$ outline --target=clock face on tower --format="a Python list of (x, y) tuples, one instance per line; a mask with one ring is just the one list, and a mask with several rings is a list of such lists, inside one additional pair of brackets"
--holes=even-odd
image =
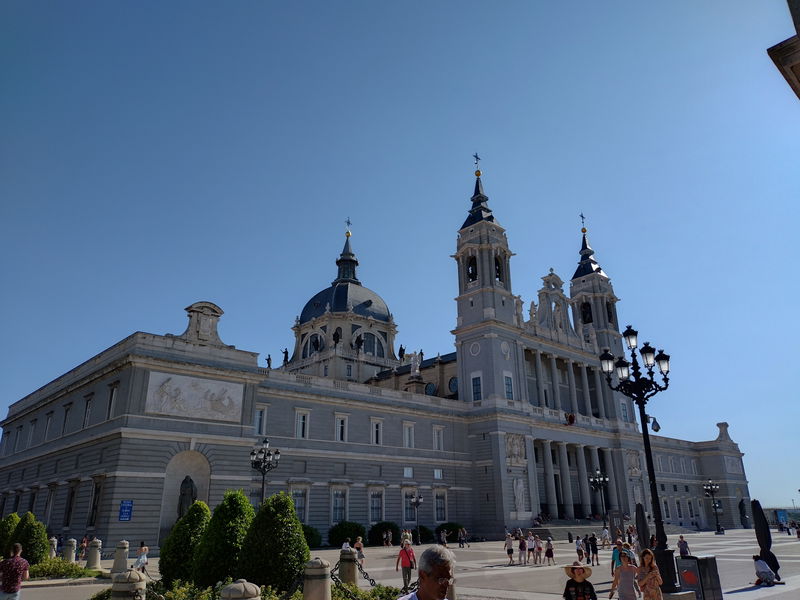
[(451, 377), (448, 383), (448, 388), (450, 392), (454, 394), (457, 393), (458, 389), (458, 382), (457, 377)]

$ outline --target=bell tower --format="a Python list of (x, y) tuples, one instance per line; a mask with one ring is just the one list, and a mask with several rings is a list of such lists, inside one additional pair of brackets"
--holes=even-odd
[[(457, 323), (455, 331), (459, 368), (459, 398), (483, 405), (495, 402), (527, 399), (527, 392), (522, 367), (522, 346), (517, 342), (523, 326), (521, 301), (512, 294), (510, 259), (513, 254), (510, 250), (504, 228), (500, 226), (488, 205), (488, 198), (484, 192), (480, 170), (475, 170), (476, 179), (469, 212), (458, 233), (456, 252), (453, 256), (458, 268)], [(479, 159), (475, 154), (477, 168)]]

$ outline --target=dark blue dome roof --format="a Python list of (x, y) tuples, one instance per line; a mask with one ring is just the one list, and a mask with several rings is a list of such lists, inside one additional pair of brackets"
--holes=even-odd
[(357, 283), (337, 281), (329, 287), (319, 292), (306, 303), (300, 315), (300, 323), (304, 323), (323, 315), (328, 310), (332, 312), (345, 312), (349, 310), (355, 314), (365, 317), (372, 317), (377, 320), (387, 322), (391, 319), (388, 307), (381, 297), (371, 290)]

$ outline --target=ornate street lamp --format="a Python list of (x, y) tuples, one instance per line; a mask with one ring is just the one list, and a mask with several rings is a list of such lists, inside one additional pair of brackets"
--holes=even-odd
[[(654, 550), (657, 562), (663, 578), (662, 591), (666, 593), (678, 592), (680, 588), (676, 585), (677, 577), (672, 550), (667, 548), (667, 541), (658, 493), (648, 427), (648, 417), (645, 410), (648, 400), (659, 392), (666, 390), (669, 384), (670, 357), (661, 350), (657, 351), (647, 342), (640, 348), (639, 353), (646, 373), (642, 372), (637, 356), (638, 332), (628, 325), (622, 336), (631, 354), (631, 361), (626, 360), (624, 355), (617, 358), (606, 349), (599, 357), (602, 371), (610, 388), (621, 393), (635, 402), (639, 409), (646, 463), (649, 479), (653, 513), (655, 523), (657, 544)], [(656, 365), (660, 371), (663, 383), (656, 382), (654, 372)], [(618, 384), (614, 386), (611, 375), (616, 372)]]
[(720, 527), (718, 515), (718, 505), (715, 496), (720, 488), (719, 484), (714, 483), (710, 478), (707, 483), (702, 486), (705, 492), (705, 496), (711, 498), (712, 509), (715, 517), (716, 532), (717, 536), (723, 533)]
[(419, 523), (419, 508), (423, 502), (423, 498), (419, 492), (416, 490), (410, 501), (411, 505), (415, 508), (415, 515), (417, 534), (418, 545), (421, 545), (421, 539)]
[(259, 446), (255, 446), (251, 451), (250, 456), (251, 467), (261, 473), (262, 477), (261, 496), (261, 505), (264, 501), (266, 492), (266, 474), (277, 467), (281, 457), (280, 450), (271, 450), (269, 447), (270, 444), (268, 439), (264, 438)]
[(594, 475), (589, 476), (588, 480), (592, 490), (600, 493), (602, 511), (603, 525), (604, 529), (606, 526), (606, 514), (604, 494), (610, 478), (606, 475), (598, 468), (596, 470)]

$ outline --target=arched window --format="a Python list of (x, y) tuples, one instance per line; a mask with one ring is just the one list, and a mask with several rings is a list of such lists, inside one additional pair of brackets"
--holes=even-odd
[(610, 301), (606, 303), (607, 315), (609, 324), (614, 324), (614, 314), (613, 305)]
[(494, 260), (495, 266), (495, 279), (502, 283), (504, 280), (504, 271), (503, 260), (500, 256), (496, 256)]
[(467, 282), (472, 282), (477, 281), (478, 278), (477, 261), (476, 257), (472, 256), (467, 258), (466, 268)]
[(307, 358), (311, 356), (320, 350), (324, 348), (324, 341), (323, 337), (318, 334), (314, 333), (309, 336), (303, 346), (302, 354), (302, 358)]
[(364, 341), (363, 350), (366, 354), (370, 354), (379, 357), (384, 357), (384, 350), (381, 342), (378, 337), (371, 333), (364, 333)]
[(581, 319), (584, 324), (588, 324), (593, 322), (591, 303), (587, 302), (583, 302), (581, 306)]

